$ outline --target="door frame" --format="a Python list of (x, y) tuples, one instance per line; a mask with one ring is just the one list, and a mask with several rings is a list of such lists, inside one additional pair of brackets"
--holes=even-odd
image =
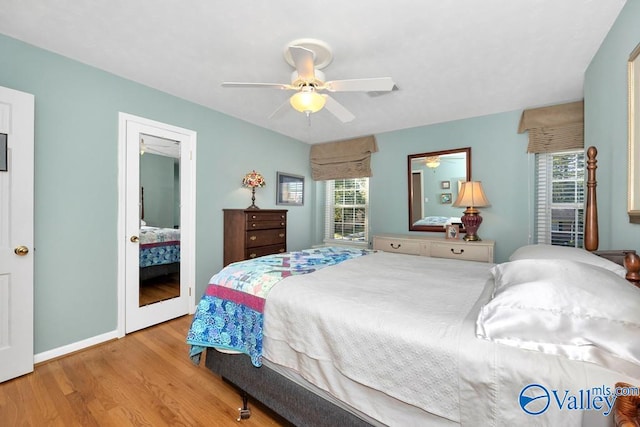
[[(412, 183), (411, 183), (413, 191), (411, 211), (411, 217), (414, 222), (420, 219), (424, 218), (424, 201), (425, 199), (423, 182), (424, 182), (423, 174), (424, 170), (412, 170), (411, 174), (412, 178)], [(420, 215), (416, 218), (412, 217), (415, 209), (416, 191), (418, 194)], [(416, 175), (418, 178), (418, 188), (416, 188)], [(408, 225), (411, 226), (411, 224)]]
[(126, 246), (129, 242), (126, 225), (127, 167), (127, 126), (131, 124), (145, 128), (145, 133), (163, 138), (163, 131), (188, 135), (189, 147), (182, 151), (180, 162), (181, 184), (182, 189), (186, 187), (187, 191), (181, 191), (181, 280), (187, 280), (188, 298), (188, 314), (195, 313), (195, 241), (196, 207), (195, 201), (196, 187), (196, 144), (197, 132), (125, 113), (119, 112), (118, 162), (119, 166), (118, 179), (118, 223), (117, 227), (118, 265), (118, 277), (117, 294), (118, 304), (117, 333), (118, 337), (123, 337), (126, 333)]

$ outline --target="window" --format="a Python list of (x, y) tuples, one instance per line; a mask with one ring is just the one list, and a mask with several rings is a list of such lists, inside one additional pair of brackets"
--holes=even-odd
[(544, 153), (536, 154), (536, 231), (537, 243), (541, 243), (564, 246), (583, 247), (584, 221), (584, 211), (585, 155), (583, 150), (554, 153)]
[(354, 179), (340, 179), (327, 181), (326, 194), (325, 229), (325, 242), (368, 244), (368, 194), (369, 178), (356, 178)]

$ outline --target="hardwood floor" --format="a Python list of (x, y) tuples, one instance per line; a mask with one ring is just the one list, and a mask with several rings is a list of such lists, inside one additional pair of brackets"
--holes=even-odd
[(237, 420), (241, 399), (234, 389), (204, 367), (193, 365), (189, 358), (185, 338), (192, 316), (186, 316), (128, 335), (123, 338), (36, 366), (35, 372), (0, 384), (0, 426), (118, 426), (237, 426), (246, 427), (287, 425), (284, 421), (257, 402), (250, 401), (251, 418), (238, 423)]
[(180, 272), (161, 276), (151, 279), (143, 280), (140, 282), (139, 293), (139, 307), (180, 296)]

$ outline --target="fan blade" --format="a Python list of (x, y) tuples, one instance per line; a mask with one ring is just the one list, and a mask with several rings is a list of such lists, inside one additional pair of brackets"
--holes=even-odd
[(315, 55), (313, 51), (302, 47), (296, 46), (290, 46), (289, 49), (290, 53), (295, 64), (298, 75), (301, 79), (308, 81), (312, 81), (315, 79), (314, 62), (314, 57)]
[(223, 82), (220, 86), (227, 87), (252, 88), (269, 88), (285, 90), (292, 90), (296, 88), (288, 84), (272, 83), (257, 83), (235, 82)]
[(368, 78), (362, 79), (340, 80), (326, 82), (324, 88), (325, 89), (331, 92), (352, 92), (356, 91), (365, 92), (391, 91), (395, 84), (392, 78), (388, 77), (384, 77), (382, 78)]
[(291, 107), (289, 99), (287, 99), (275, 110), (268, 117), (270, 120), (278, 117), (282, 115), (284, 111), (288, 110)]
[(343, 105), (339, 103), (333, 98), (328, 95), (324, 94), (321, 96), (325, 97), (326, 101), (324, 108), (325, 108), (340, 120), (341, 122), (346, 123), (352, 121), (355, 117), (351, 112), (346, 109)]

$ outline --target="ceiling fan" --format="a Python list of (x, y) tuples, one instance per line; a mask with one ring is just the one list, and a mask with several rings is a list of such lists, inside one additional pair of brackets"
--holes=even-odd
[(295, 68), (292, 74), (290, 84), (276, 83), (223, 82), (222, 87), (269, 88), (295, 91), (288, 101), (276, 110), (271, 116), (272, 117), (289, 104), (297, 111), (305, 113), (308, 118), (313, 113), (325, 108), (342, 122), (350, 122), (356, 117), (341, 104), (324, 92), (388, 92), (394, 90), (395, 82), (389, 77), (325, 81), (324, 73), (320, 70), (328, 65), (332, 59), (332, 53), (330, 47), (324, 42), (314, 39), (299, 39), (290, 43), (285, 47), (284, 56), (286, 61)]

